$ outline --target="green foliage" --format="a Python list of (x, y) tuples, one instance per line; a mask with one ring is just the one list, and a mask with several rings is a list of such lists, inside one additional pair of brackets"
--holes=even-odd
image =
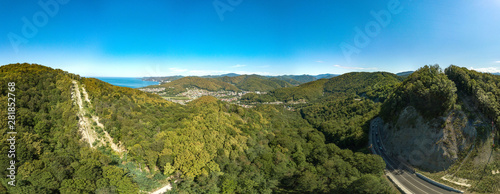
[(329, 80), (325, 79), (321, 79), (316, 81), (306, 83), (296, 87), (286, 88), (281, 88), (272, 91), (268, 94), (280, 101), (286, 102), (293, 101), (297, 101), (301, 99), (304, 99), (308, 101), (312, 101), (322, 97), (323, 96), (324, 84)]
[(473, 103), (479, 108), (481, 112), (496, 123), (496, 127), (500, 129), (500, 98), (497, 96), (500, 96), (500, 76), (484, 73), (480, 73), (473, 70), (470, 70), (451, 65), (451, 66), (445, 69), (445, 72), (448, 77), (456, 83), (457, 87), (473, 98)]
[[(218, 77), (213, 77), (209, 76), (201, 77), (185, 77), (178, 79), (172, 81), (172, 82), (161, 84), (161, 87), (166, 87), (165, 94), (172, 96), (186, 91), (186, 88), (193, 88), (204, 89), (210, 91), (219, 91), (223, 90), (228, 91), (260, 91), (265, 92), (273, 90), (279, 88), (283, 88), (292, 87), (301, 83), (293, 79), (280, 76), (276, 77), (268, 77), (256, 75), (239, 75), (241, 76), (228, 77), (230, 76)], [(151, 88), (155, 88), (159, 86), (147, 86)]]
[[(191, 169), (186, 167), (196, 167), (195, 162), (199, 162), (200, 167), (212, 159), (223, 174), (213, 170), (201, 171), (193, 180), (180, 183), (179, 190), (197, 193), (202, 192), (214, 191), (243, 193), (254, 192), (270, 192), (279, 188), (283, 190), (298, 192), (348, 192), (349, 185), (366, 173), (371, 173), (379, 175), (384, 167), (384, 162), (377, 156), (372, 158), (359, 152), (355, 157), (352, 152), (340, 149), (333, 144), (325, 144), (325, 139), (322, 133), (314, 129), (296, 113), (271, 106), (259, 106), (254, 110), (246, 109), (243, 117), (232, 111), (234, 105), (227, 107), (221, 106), (220, 102), (214, 102), (210, 105), (194, 106), (199, 114), (196, 118), (201, 119), (201, 115), (209, 119), (211, 114), (219, 115), (212, 119), (195, 121), (196, 130), (215, 125), (198, 125), (207, 122), (216, 121), (222, 123), (227, 123), (211, 130), (218, 139), (208, 141), (229, 141), (222, 147), (215, 147), (216, 157), (210, 159), (210, 155), (205, 155), (196, 151), (201, 149), (211, 152), (209, 148), (218, 144), (207, 143), (207, 140), (197, 139), (198, 136), (211, 137), (207, 135), (189, 135), (190, 142), (172, 142), (172, 144), (183, 144), (178, 147), (172, 147), (172, 153), (179, 152), (173, 149), (184, 150), (199, 141), (205, 141), (203, 148), (180, 152), (182, 157), (174, 160), (174, 167), (183, 161), (196, 159), (188, 157), (190, 152), (195, 152), (199, 157), (194, 161), (189, 161), (187, 166), (182, 165), (178, 167), (184, 174), (186, 170), (198, 173), (197, 169)], [(356, 156), (362, 161), (368, 161), (369, 167), (355, 161)], [(231, 145), (232, 138), (236, 138), (239, 143)], [(216, 179), (222, 180), (215, 184), (211, 183)], [(231, 112), (231, 117), (223, 112)], [(211, 169), (208, 164), (203, 168)], [(170, 135), (168, 139), (177, 139)], [(240, 118), (245, 122), (237, 122)], [(224, 135), (224, 129), (229, 134)], [(230, 126), (239, 126), (234, 129)], [(195, 130), (190, 130), (190, 134)], [(208, 157), (205, 161), (204, 157)]]
[(338, 93), (349, 95), (355, 94), (356, 95), (365, 96), (371, 99), (378, 101), (384, 101), (393, 90), (394, 86), (400, 83), (401, 78), (392, 73), (382, 72), (369, 73), (365, 72), (353, 72), (349, 73), (329, 79), (329, 81), (325, 83), (324, 89), (325, 93), (334, 94), (340, 94)]
[(442, 115), (451, 109), (452, 109), (456, 102), (457, 97), (455, 85), (442, 71), (437, 64), (433, 66), (425, 66), (419, 69), (405, 79), (403, 82), (385, 102), (382, 107), (382, 116), (387, 120), (393, 120), (406, 106), (414, 106), (420, 114), (427, 118), (433, 118)]
[[(379, 104), (367, 99), (349, 98), (331, 98), (326, 104), (315, 104), (301, 114), (276, 106), (265, 105), (250, 109), (224, 103), (212, 97), (203, 97), (182, 106), (169, 102), (156, 95), (145, 93), (134, 89), (112, 86), (96, 79), (84, 78), (38, 65), (22, 64), (14, 64), (0, 67), (0, 100), (6, 102), (7, 82), (16, 81), (18, 119), (17, 130), (19, 134), (18, 160), (19, 168), (19, 186), (5, 188), (12, 193), (137, 193), (141, 190), (148, 190), (156, 186), (158, 174), (170, 175), (181, 181), (174, 186), (174, 192), (201, 193), (257, 193), (285, 192), (308, 193), (340, 193), (355, 192), (352, 187), (358, 185), (364, 189), (372, 187), (367, 191), (383, 193), (385, 183), (377, 179), (383, 171), (384, 163), (380, 157), (342, 149), (330, 142), (336, 142), (347, 148), (350, 142), (360, 148), (365, 138), (363, 126), (378, 110)], [(121, 142), (128, 150), (121, 160), (105, 148), (93, 149), (82, 141), (78, 131), (77, 108), (71, 99), (72, 79), (85, 87), (92, 102), (86, 105), (99, 117), (105, 129), (116, 143)], [(325, 79), (299, 86), (295, 89), (281, 88), (284, 95), (275, 98), (287, 98), (288, 92), (301, 91), (290, 99), (317, 99), (323, 95), (325, 83), (329, 81)], [(342, 126), (353, 125), (352, 132), (332, 127), (319, 132), (315, 127), (345, 121)], [(224, 85), (212, 80), (208, 84), (199, 86), (217, 90)], [(0, 129), (5, 140), (7, 127), (4, 121)], [(7, 158), (0, 158), (0, 166), (7, 169)], [(6, 116), (6, 103), (0, 103), (0, 112)], [(276, 80), (268, 79), (282, 87), (288, 87), (285, 83)], [(1, 154), (7, 155), (7, 147), (1, 147)], [(338, 108), (342, 111), (338, 113), (329, 110)], [(248, 81), (248, 87), (256, 85)], [(197, 79), (187, 78), (195, 83)], [(365, 179), (368, 184), (361, 184)], [(326, 133), (332, 134), (325, 138)], [(352, 119), (352, 124), (346, 121)]]
[(354, 182), (351, 188), (352, 188), (352, 193), (368, 194), (379, 193), (394, 193), (391, 189), (387, 182), (382, 179), (384, 178), (379, 177), (369, 174), (365, 175), (364, 175), (359, 179)]
[(138, 193), (138, 189), (137, 187), (132, 181), (130, 177), (127, 177), (123, 169), (120, 168), (115, 166), (107, 166), (103, 168), (103, 173), (104, 182), (109, 183), (109, 186), (114, 187), (116, 187), (116, 191), (119, 193)]
[(297, 85), (313, 81), (316, 81), (317, 79), (316, 77), (309, 75), (284, 75), (275, 77), (277, 79), (284, 80), (290, 83), (290, 84)]
[[(78, 131), (77, 109), (71, 98), (72, 79), (80, 80), (80, 77), (60, 70), (56, 70), (36, 64), (12, 64), (0, 67), (0, 100), (7, 102), (7, 82), (16, 82), (16, 129), (18, 133), (16, 137), (16, 164), (18, 171), (16, 178), (16, 187), (6, 187), (8, 193), (93, 193), (100, 188), (96, 184), (102, 177), (103, 168), (109, 165), (108, 156), (98, 151), (89, 149), (86, 145), (80, 142), (81, 137)], [(7, 139), (7, 122), (1, 122), (2, 139)], [(4, 156), (0, 159), (2, 168), (7, 168), (10, 158)], [(6, 103), (0, 103), (1, 114), (6, 115)], [(2, 155), (7, 155), (7, 147), (1, 147)], [(6, 170), (0, 173), (5, 177)], [(133, 183), (128, 187), (136, 187)]]
[(276, 101), (276, 98), (271, 95), (261, 95), (254, 93), (247, 93), (241, 97), (240, 101), (248, 103), (255, 102), (263, 103), (266, 102), (272, 102)]
[(353, 98), (341, 98), (336, 100), (319, 103), (316, 103), (310, 106), (304, 108), (300, 111), (303, 117), (317, 129), (325, 134), (327, 141), (344, 148), (359, 149), (366, 145), (368, 141), (369, 121), (379, 114), (380, 104), (367, 99)]
[(237, 87), (231, 84), (212, 78), (190, 77), (184, 77), (167, 83), (164, 83), (159, 86), (155, 85), (156, 86), (147, 86), (151, 88), (164, 87), (166, 88), (166, 93), (170, 95), (175, 95), (187, 91), (186, 88), (195, 88), (202, 89), (210, 91), (218, 91), (222, 90), (227, 91), (240, 91)]
[(364, 72), (354, 72), (345, 74), (328, 79), (322, 79), (310, 82), (294, 87), (282, 88), (271, 91), (268, 95), (262, 95), (259, 97), (255, 98), (251, 96), (244, 96), (246, 101), (263, 102), (267, 102), (270, 100), (276, 100), (286, 102), (304, 100), (310, 102), (319, 101), (330, 98), (342, 98), (354, 95), (362, 96), (380, 102), (384, 101), (393, 90), (394, 86), (400, 83), (402, 78), (394, 74), (383, 72), (368, 73)]
[(272, 78), (256, 75), (242, 75), (234, 77), (225, 77), (215, 78), (218, 80), (235, 85), (237, 87), (242, 90), (247, 91), (270, 91), (279, 88), (290, 87), (294, 86), (291, 84), (298, 84), (297, 81), (284, 79)]

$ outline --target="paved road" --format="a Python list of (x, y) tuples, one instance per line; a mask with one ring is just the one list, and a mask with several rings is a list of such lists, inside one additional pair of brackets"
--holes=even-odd
[(370, 126), (370, 143), (373, 147), (372, 151), (382, 157), (386, 163), (386, 168), (401, 185), (403, 188), (411, 193), (420, 194), (458, 194), (455, 192), (449, 191), (436, 186), (428, 182), (423, 180), (416, 176), (413, 170), (403, 165), (397, 160), (389, 156), (385, 153), (383, 143), (380, 137), (380, 128), (382, 127), (382, 123), (378, 122), (372, 122)]

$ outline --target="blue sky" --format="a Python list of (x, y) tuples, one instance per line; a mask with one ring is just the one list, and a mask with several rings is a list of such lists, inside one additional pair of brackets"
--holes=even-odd
[(23, 62), (37, 63), (84, 76), (136, 77), (149, 76), (222, 74), (232, 72), (247, 74), (255, 73), (272, 75), (293, 74), (313, 74), (330, 73), (339, 74), (354, 71), (379, 71), (398, 72), (416, 69), (427, 64), (440, 64), (443, 68), (451, 64), (488, 72), (500, 72), (500, 0), (469, 1), (461, 0), (444, 0), (440, 1), (422, 0), (336, 0), (302, 1), (226, 0), (189, 1), (185, 0), (146, 1), (48, 0), (35, 1), (21, 0), (5, 0), (0, 2), (0, 64)]

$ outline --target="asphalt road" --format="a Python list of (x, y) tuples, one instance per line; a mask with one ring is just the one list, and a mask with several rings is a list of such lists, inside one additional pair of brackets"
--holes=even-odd
[(387, 155), (384, 150), (385, 150), (382, 140), (380, 137), (380, 127), (382, 127), (382, 124), (378, 122), (372, 122), (370, 126), (370, 142), (373, 147), (374, 152), (382, 157), (386, 163), (386, 168), (400, 184), (402, 186), (411, 193), (420, 194), (426, 194), (424, 193), (433, 194), (458, 194), (455, 192), (449, 191), (436, 186), (416, 176), (413, 170), (407, 167), (393, 157)]

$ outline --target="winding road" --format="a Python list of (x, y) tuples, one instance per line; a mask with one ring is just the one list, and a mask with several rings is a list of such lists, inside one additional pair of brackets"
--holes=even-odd
[(457, 192), (449, 191), (432, 184), (416, 176), (414, 170), (401, 163), (401, 162), (386, 154), (384, 146), (380, 137), (380, 128), (382, 127), (382, 123), (375, 120), (371, 122), (370, 127), (370, 133), (369, 137), (372, 152), (382, 157), (386, 163), (386, 172), (391, 179), (395, 182), (397, 182), (397, 186), (401, 189), (403, 193), (428, 194), (457, 194)]

